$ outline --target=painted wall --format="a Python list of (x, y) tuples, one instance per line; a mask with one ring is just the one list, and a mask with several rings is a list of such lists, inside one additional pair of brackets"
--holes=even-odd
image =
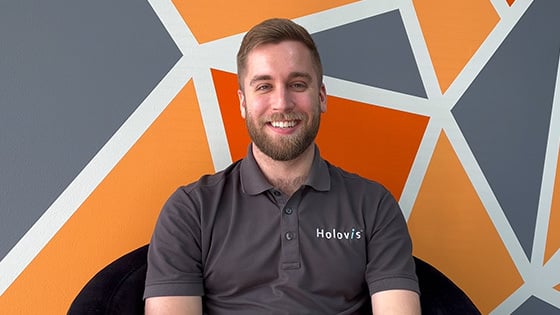
[(228, 1), (61, 1), (22, 0), (0, 3), (0, 311), (7, 314), (63, 314), (78, 291), (101, 268), (123, 254), (148, 242), (161, 205), (176, 187), (223, 168), (246, 153), (248, 139), (238, 109), (234, 57), (244, 31), (262, 19), (277, 16), (293, 18), (312, 32), (322, 53), (329, 97), (318, 141), (322, 154), (335, 164), (384, 183), (398, 198), (413, 236), (415, 254), (439, 268), (465, 290), (484, 314), (557, 314), (560, 309), (560, 191), (558, 173), (560, 141), (559, 19), (560, 3), (556, 0), (481, 0), (461, 1), (431, 0), (356, 1), (346, 0), (297, 1), (268, 1), (265, 5), (246, 0)]

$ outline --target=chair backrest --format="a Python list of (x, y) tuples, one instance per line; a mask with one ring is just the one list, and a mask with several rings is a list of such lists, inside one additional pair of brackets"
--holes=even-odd
[(135, 314), (144, 314), (144, 304), (143, 297), (144, 285), (146, 274), (148, 245), (145, 245), (122, 256), (101, 270), (87, 283), (74, 300), (71, 305), (68, 312), (69, 315), (100, 314), (112, 315)]
[[(144, 307), (143, 294), (146, 271), (148, 245), (145, 245), (119, 258), (98, 272), (83, 288), (72, 303), (68, 312), (69, 315), (97, 314), (121, 314), (144, 314)], [(447, 314), (480, 315), (479, 311), (465, 293), (440, 271), (421, 259), (414, 256), (421, 293), (420, 300), (423, 315), (442, 315)]]
[(473, 315), (480, 315), (481, 313), (466, 294), (446, 276), (430, 264), (417, 257), (414, 257), (419, 284), (421, 293), (420, 298), (422, 314), (427, 315), (432, 314), (437, 315), (450, 314)]

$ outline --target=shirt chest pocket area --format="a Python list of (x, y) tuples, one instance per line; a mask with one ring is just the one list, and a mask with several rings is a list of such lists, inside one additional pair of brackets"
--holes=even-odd
[(357, 290), (361, 290), (365, 282), (365, 275), (367, 260), (367, 255), (365, 239), (363, 231), (351, 228), (346, 230), (329, 228), (317, 228), (312, 235), (307, 235), (307, 237), (302, 237), (302, 259), (306, 270), (312, 277), (316, 277), (324, 282), (327, 277), (330, 286), (336, 287), (343, 283), (348, 287), (353, 287)]

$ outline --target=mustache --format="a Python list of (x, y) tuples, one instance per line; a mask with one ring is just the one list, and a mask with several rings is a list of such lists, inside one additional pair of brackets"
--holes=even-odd
[(297, 113), (293, 112), (295, 113), (274, 113), (269, 116), (262, 119), (262, 121), (266, 123), (274, 121), (288, 121), (299, 120), (303, 120), (307, 117), (302, 113)]

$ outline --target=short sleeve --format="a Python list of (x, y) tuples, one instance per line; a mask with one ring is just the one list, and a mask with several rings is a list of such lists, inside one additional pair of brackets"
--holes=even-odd
[(403, 214), (397, 202), (391, 194), (385, 190), (378, 200), (373, 200), (373, 205), (377, 211), (369, 211), (368, 214), (376, 216), (372, 218), (368, 218), (370, 225), (368, 229), (369, 238), (367, 243), (368, 257), (366, 272), (366, 279), (370, 293), (370, 295), (380, 291), (395, 289), (404, 289), (419, 292), (418, 282), (415, 270), (414, 261), (412, 255), (412, 243)]
[(204, 295), (202, 271), (200, 219), (200, 209), (190, 197), (187, 189), (181, 188), (174, 192), (165, 204), (158, 218), (150, 243), (148, 253), (148, 262), (144, 298), (159, 296), (199, 296)]

